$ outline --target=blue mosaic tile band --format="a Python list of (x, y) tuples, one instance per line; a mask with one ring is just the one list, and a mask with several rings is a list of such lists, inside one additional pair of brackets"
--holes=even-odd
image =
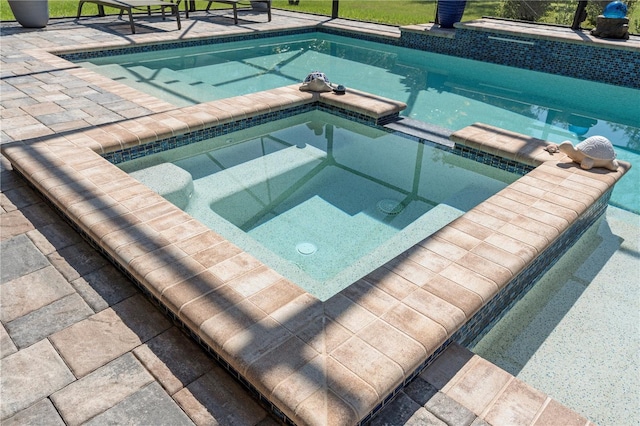
[(241, 35), (206, 38), (195, 40), (148, 44), (109, 49), (97, 50), (57, 54), (61, 58), (73, 62), (79, 62), (91, 59), (130, 54), (161, 51), (170, 49), (195, 47), (216, 44), (269, 38), (294, 35), (324, 33), (355, 39), (399, 46), (399, 40), (395, 38), (390, 38), (378, 36), (374, 34), (367, 34), (332, 28), (321, 27), (313, 28), (255, 32)]
[(640, 51), (608, 48), (604, 46), (584, 43), (579, 44), (560, 41), (495, 33), (461, 28), (456, 28), (454, 39), (432, 36), (427, 33), (402, 32), (400, 45), (405, 47), (520, 68), (632, 88), (640, 88)]
[(252, 40), (274, 37), (300, 34), (315, 33), (318, 31), (314, 28), (303, 28), (292, 30), (266, 31), (255, 32), (232, 36), (215, 37), (184, 41), (148, 44), (144, 44), (119, 48), (57, 54), (61, 58), (73, 62), (85, 61), (90, 59), (107, 57), (128, 54), (161, 51), (176, 48), (185, 48), (203, 46), (214, 44)]
[(392, 37), (384, 37), (379, 35), (368, 33), (364, 33), (349, 31), (342, 29), (327, 27), (320, 26), (315, 30), (321, 33), (332, 34), (332, 35), (341, 36), (361, 40), (396, 46), (401, 46), (400, 40), (396, 38)]
[(462, 145), (456, 144), (453, 150), (456, 154), (493, 167), (513, 173), (523, 176), (534, 169), (536, 167), (512, 160), (511, 160), (498, 156), (473, 148)]
[[(358, 123), (373, 126), (377, 126), (377, 120), (371, 117), (335, 106), (330, 106), (316, 102), (284, 109), (279, 111), (262, 114), (243, 119), (172, 137), (141, 145), (102, 154), (104, 158), (113, 164), (117, 164), (150, 155), (209, 139), (270, 122), (318, 109)], [(391, 115), (397, 117), (397, 113)]]

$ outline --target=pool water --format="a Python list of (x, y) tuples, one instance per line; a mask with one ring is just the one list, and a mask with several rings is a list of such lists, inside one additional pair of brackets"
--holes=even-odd
[(332, 82), (405, 102), (408, 106), (403, 114), (418, 120), (454, 130), (479, 122), (558, 143), (567, 140), (576, 143), (590, 136), (601, 135), (610, 139), (616, 147), (618, 158), (634, 164), (627, 178), (617, 184), (611, 199), (611, 204), (640, 215), (640, 193), (636, 187), (640, 175), (640, 90), (631, 89), (476, 61), (321, 33), (294, 35), (103, 57), (82, 62), (83, 66), (179, 106), (187, 105), (249, 93), (301, 82), (310, 71), (319, 70), (324, 71)]
[[(193, 191), (191, 197), (167, 198), (196, 218), (323, 301), (422, 240), (517, 179), (518, 175), (464, 158), (442, 148), (428, 145), (320, 111), (312, 111), (289, 118), (120, 164), (121, 168), (162, 194), (168, 183), (162, 180), (175, 181), (170, 171), (154, 174), (159, 167), (166, 171), (168, 162), (178, 169), (176, 176), (186, 170), (187, 181), (192, 179)], [(187, 182), (186, 191), (191, 195), (191, 187)]]

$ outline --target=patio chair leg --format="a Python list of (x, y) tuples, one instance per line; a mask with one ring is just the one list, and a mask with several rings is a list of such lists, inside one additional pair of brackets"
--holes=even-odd
[(175, 13), (178, 30), (181, 30), (181, 23), (179, 9), (179, 5), (177, 4), (171, 6), (172, 12), (173, 13)]
[[(185, 18), (188, 19), (189, 19), (189, 1), (187, 0), (185, 0)], [(179, 14), (179, 6), (182, 0), (177, 0), (176, 5), (176, 13)], [(173, 4), (173, 0), (171, 0), (172, 2)]]
[[(220, 1), (220, 3), (229, 4), (231, 4), (233, 8), (234, 22), (234, 24), (238, 25), (237, 5), (237, 1)], [(207, 12), (209, 11), (212, 4), (215, 0), (210, 0), (212, 1), (209, 1), (205, 10)]]
[(127, 10), (129, 17), (130, 25), (132, 33), (133, 34), (135, 34), (135, 28), (133, 20), (132, 12), (131, 8), (128, 8)]
[(78, 6), (77, 15), (76, 19), (79, 19), (81, 15), (81, 11), (84, 4), (84, 1), (80, 0)]

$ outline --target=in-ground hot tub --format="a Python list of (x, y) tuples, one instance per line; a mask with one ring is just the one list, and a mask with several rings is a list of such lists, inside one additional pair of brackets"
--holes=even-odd
[(250, 253), (322, 301), (326, 300), (359, 279), (416, 244), (517, 179), (521, 175), (495, 167), (463, 157), (449, 147), (430, 144), (316, 109), (268, 123), (121, 163), (118, 166), (242, 249)]

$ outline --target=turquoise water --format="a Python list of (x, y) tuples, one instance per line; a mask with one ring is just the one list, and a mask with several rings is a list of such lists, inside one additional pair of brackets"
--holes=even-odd
[(190, 176), (182, 186), (189, 197), (166, 196), (187, 212), (319, 298), (324, 300), (417, 243), (517, 179), (517, 175), (458, 156), (450, 152), (318, 111), (313, 111), (275, 122), (120, 164), (123, 169), (162, 194), (182, 176)]
[(403, 115), (453, 130), (481, 122), (554, 142), (569, 140), (576, 143), (591, 135), (604, 135), (616, 145), (617, 157), (636, 166), (616, 186), (610, 204), (640, 214), (640, 192), (637, 188), (640, 176), (640, 90), (637, 90), (402, 48), (325, 34), (299, 35), (107, 57), (92, 60), (82, 65), (179, 106), (187, 105), (249, 93), (301, 82), (310, 71), (319, 70), (324, 71), (332, 82), (405, 102), (409, 105)]

